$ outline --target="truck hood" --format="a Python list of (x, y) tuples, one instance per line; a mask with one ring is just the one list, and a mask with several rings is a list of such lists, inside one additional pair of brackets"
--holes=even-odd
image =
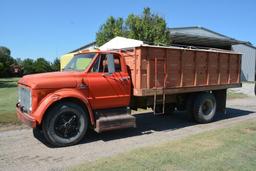
[(50, 73), (45, 73), (37, 74), (27, 75), (21, 78), (18, 82), (18, 84), (20, 84), (31, 87), (33, 89), (37, 89), (56, 88), (73, 88), (77, 86), (77, 82), (81, 79), (81, 73), (79, 72), (48, 72)]

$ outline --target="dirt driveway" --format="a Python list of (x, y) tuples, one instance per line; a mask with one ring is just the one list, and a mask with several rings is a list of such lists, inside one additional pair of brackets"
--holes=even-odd
[(59, 148), (50, 148), (45, 145), (33, 137), (31, 129), (25, 129), (6, 131), (0, 132), (0, 170), (61, 170), (69, 166), (80, 163), (83, 161), (91, 161), (101, 157), (105, 157), (137, 148), (156, 144), (174, 140), (185, 137), (190, 135), (215, 129), (227, 127), (235, 123), (256, 118), (256, 100), (255, 96), (250, 98), (242, 99), (228, 101), (228, 109), (226, 114), (217, 116), (215, 122), (208, 124), (200, 125), (196, 125), (183, 113), (176, 113), (170, 116), (155, 116), (151, 113), (145, 113), (136, 115), (137, 119), (137, 128), (131, 129), (121, 130), (97, 134), (93, 132), (89, 133), (82, 143), (71, 147)]

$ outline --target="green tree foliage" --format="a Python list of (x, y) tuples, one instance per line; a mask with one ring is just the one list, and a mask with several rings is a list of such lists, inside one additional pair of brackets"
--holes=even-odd
[(22, 61), (23, 73), (25, 75), (35, 73), (34, 61), (31, 59), (28, 58)]
[(145, 43), (160, 45), (169, 45), (171, 41), (170, 38), (170, 32), (164, 19), (158, 15), (154, 14), (151, 13), (150, 8), (145, 8), (142, 16), (137, 16), (133, 14), (130, 14), (127, 19), (126, 22), (128, 37), (129, 38), (131, 38), (141, 40), (147, 42)]
[(156, 14), (151, 13), (150, 8), (145, 8), (142, 15), (137, 16), (139, 15), (130, 14), (126, 20), (125, 19), (125, 23), (122, 18), (115, 19), (115, 18), (111, 16), (107, 19), (106, 23), (102, 25), (99, 31), (97, 32), (96, 37), (96, 43), (99, 47), (100, 46), (116, 36), (121, 36), (134, 39), (141, 40), (149, 44), (164, 45), (169, 45), (171, 42), (169, 29), (167, 27), (166, 21), (160, 16)]
[[(2, 72), (2, 71), (4, 67), (4, 66), (3, 62), (0, 62), (0, 72)], [(1, 75), (1, 74), (0, 73), (0, 75)]]
[(10, 69), (10, 67), (11, 65), (16, 63), (15, 59), (14, 59), (9, 55), (11, 55), (11, 51), (7, 48), (5, 47), (0, 47), (0, 77), (6, 77), (11, 76)]
[(51, 67), (52, 71), (60, 71), (60, 59), (59, 58), (55, 58), (54, 62), (51, 64)]
[(16, 63), (21, 66), (22, 64), (22, 59), (20, 58), (16, 58)]
[(99, 31), (96, 34), (96, 44), (99, 46), (103, 45), (104, 43), (108, 41), (114, 37), (119, 36), (125, 36), (125, 33), (124, 22), (122, 18), (118, 18), (116, 19), (112, 16), (111, 16), (107, 19), (106, 23), (101, 26)]
[(0, 48), (0, 54), (2, 54), (10, 56), (11, 55), (11, 51), (7, 48), (2, 46)]
[(39, 58), (35, 60), (34, 65), (34, 69), (35, 73), (40, 73), (47, 72), (51, 71), (51, 67), (50, 63), (43, 58)]
[(57, 58), (55, 59), (53, 63), (51, 63), (43, 58), (39, 58), (35, 60), (33, 60), (28, 58), (22, 61), (21, 60), (21, 65), (23, 69), (23, 73), (24, 75), (37, 73), (41, 73), (55, 71), (60, 71), (60, 60)]
[[(39, 58), (35, 60), (28, 58), (23, 60), (19, 58), (16, 59), (16, 60), (9, 55), (11, 55), (11, 51), (8, 48), (4, 47), (0, 47), (0, 77), (5, 77), (18, 76), (36, 73), (50, 72), (53, 71), (60, 71), (60, 60), (57, 58), (51, 63), (43, 58)], [(20, 73), (13, 73), (13, 67), (20, 67)]]

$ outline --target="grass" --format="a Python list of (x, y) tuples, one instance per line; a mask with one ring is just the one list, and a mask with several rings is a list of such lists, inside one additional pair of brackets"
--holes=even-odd
[(139, 149), (107, 158), (103, 158), (93, 162), (86, 162), (70, 169), (74, 171), (79, 170), (109, 171), (112, 170), (185, 170), (193, 171), (204, 170), (235, 170), (239, 171), (244, 170), (256, 170), (256, 164), (255, 160), (256, 156), (256, 119), (240, 123), (228, 128), (220, 129), (195, 135), (179, 140), (167, 143)]
[(19, 78), (0, 78), (0, 119), (0, 125), (7, 124), (15, 124), (19, 123), (19, 122), (16, 116), (16, 112), (15, 105), (17, 101), (17, 82)]

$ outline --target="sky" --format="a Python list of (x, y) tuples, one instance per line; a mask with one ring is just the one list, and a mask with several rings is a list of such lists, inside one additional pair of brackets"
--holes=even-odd
[(104, 0), (74, 0), (70, 1), (66, 0), (1, 0), (0, 7), (0, 15), (1, 19), (0, 30), (0, 46), (8, 47), (11, 51), (13, 57), (22, 59), (27, 58), (31, 58), (35, 59), (39, 57), (44, 57), (51, 62), (57, 57), (82, 46), (95, 40), (96, 33), (109, 16), (120, 17), (126, 18), (130, 13), (140, 15), (145, 7), (150, 7), (153, 12), (161, 16), (166, 20), (168, 27), (176, 27), (199, 26), (204, 27), (228, 36), (239, 40), (248, 41), (256, 45), (256, 0)]

